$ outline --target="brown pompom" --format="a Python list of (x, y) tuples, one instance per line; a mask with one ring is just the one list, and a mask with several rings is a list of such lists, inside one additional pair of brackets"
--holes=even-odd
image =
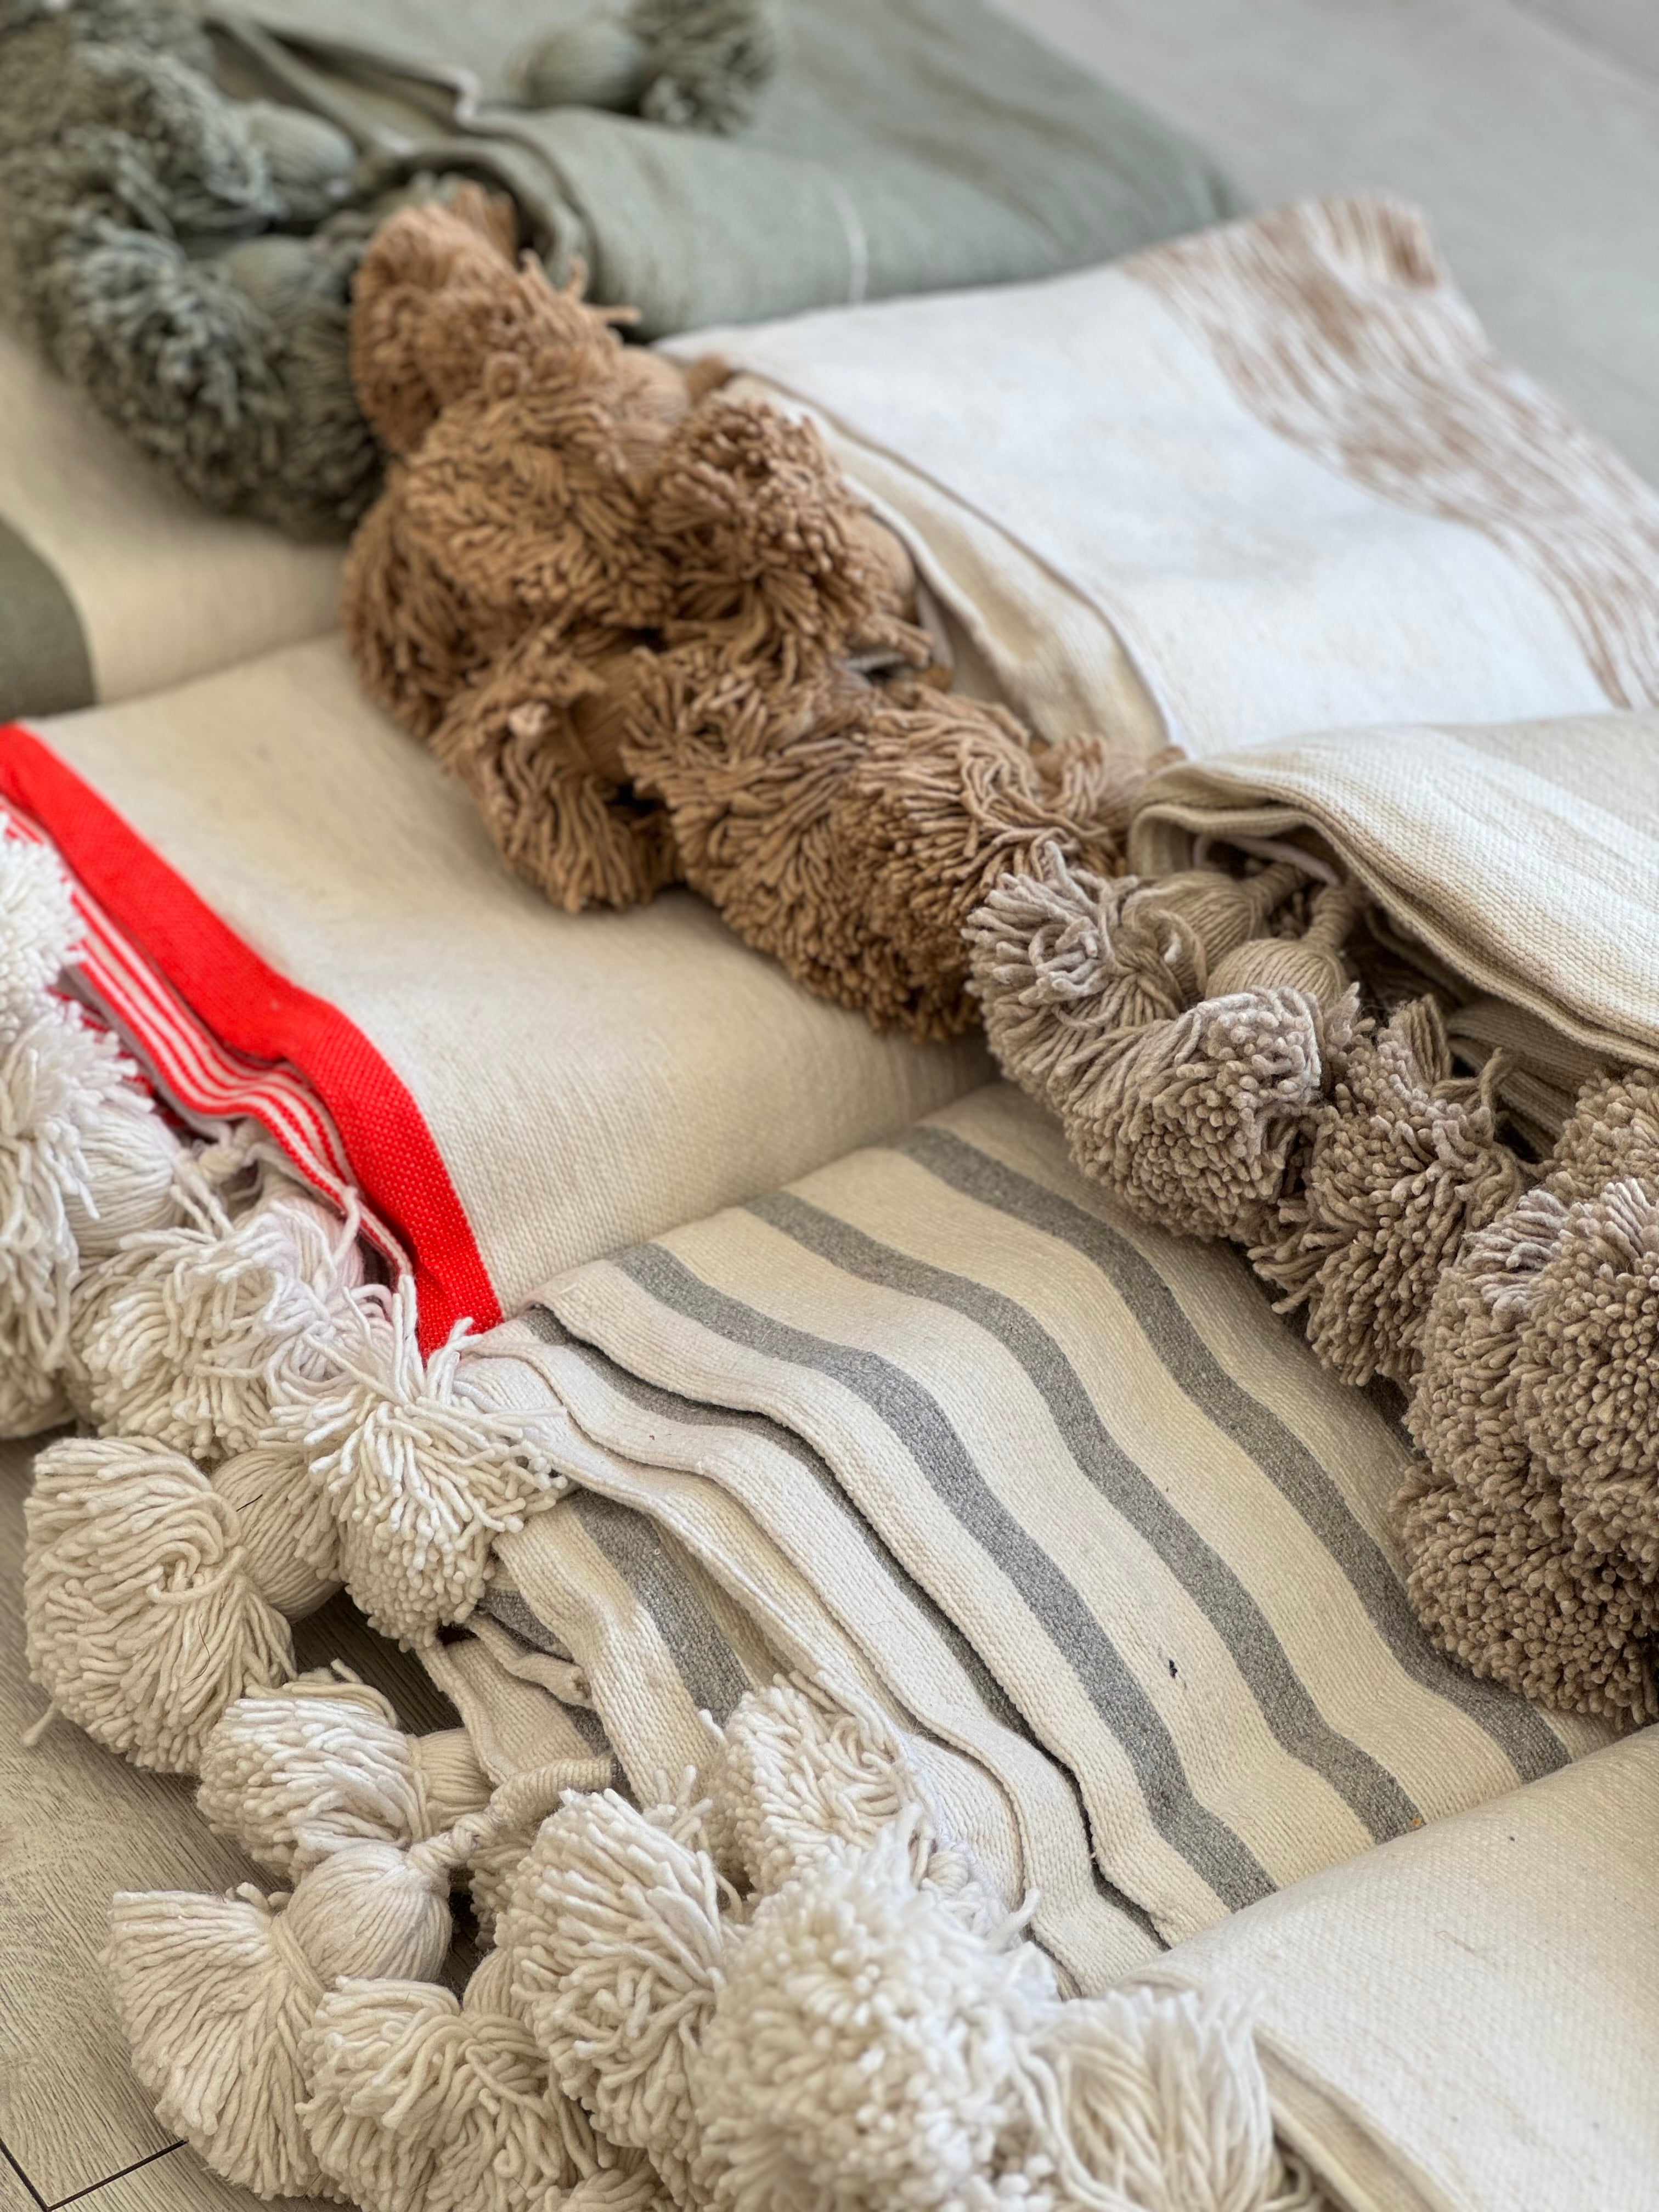
[(509, 866), (568, 912), (595, 904), (622, 906), (641, 902), (678, 878), (679, 864), (669, 818), (661, 806), (635, 799), (621, 766), (617, 730), (630, 695), (626, 637), (588, 636), (579, 653), (566, 647), (552, 629), (532, 630), (486, 679), (458, 693), (434, 738), (434, 752), (467, 786)]
[(360, 404), (380, 442), (397, 455), (411, 455), (444, 406), (472, 387), (490, 353), (514, 350), (531, 300), (513, 280), (517, 227), (510, 202), (466, 184), (447, 205), (428, 204), (404, 210), (380, 227), (355, 278), (350, 339), (350, 372)]
[(1413, 1597), (1435, 1637), (1473, 1667), (1550, 1704), (1649, 1720), (1659, 1716), (1650, 1650), (1659, 1618), (1659, 1084), (1640, 1073), (1587, 1086), (1546, 1179), (1471, 1237), (1443, 1279), (1430, 1311), (1410, 1424), (1430, 1465), (1399, 1503)]
[(495, 211), (481, 195), (463, 193), (453, 206), (410, 209), (376, 235), (360, 287), (356, 337), (366, 406), (404, 455), (354, 548), (344, 603), (349, 638), (369, 688), (468, 785), (508, 864), (567, 908), (638, 902), (684, 874), (750, 943), (780, 958), (808, 988), (922, 1036), (955, 1036), (973, 1021), (962, 925), (996, 873), (1031, 869), (1049, 855), (1101, 867), (1116, 861), (1131, 781), (1092, 740), (1036, 750), (1012, 718), (908, 679), (932, 655), (915, 623), (917, 577), (906, 547), (847, 487), (815, 429), (759, 402), (722, 395), (722, 363), (680, 364), (622, 343), (610, 316), (584, 305), (579, 283), (556, 290), (532, 258), (514, 266)]
[(878, 1028), (902, 1027), (929, 1038), (958, 1035), (973, 1023), (963, 925), (992, 873), (1032, 864), (1047, 851), (1096, 860), (1113, 855), (1133, 780), (1089, 739), (1031, 755), (1016, 723), (995, 709), (919, 687), (902, 699), (843, 670), (793, 695), (786, 714), (773, 690), (726, 668), (723, 652), (670, 654), (639, 686), (640, 713), (624, 750), (639, 788), (662, 796), (675, 823), (688, 878), (749, 942), (775, 955), (809, 988), (865, 1012)]
[(1286, 1294), (1285, 1308), (1306, 1307), (1310, 1341), (1342, 1380), (1363, 1386), (1377, 1371), (1404, 1385), (1415, 1371), (1419, 1340), (1437, 1284), (1468, 1233), (1490, 1221), (1522, 1191), (1526, 1177), (1516, 1156), (1498, 1139), (1492, 1089), (1503, 1069), (1495, 1061), (1474, 1081), (1455, 1079), (1438, 1010), (1426, 998), (1401, 1011), (1379, 1036), (1360, 1037), (1342, 1060), (1329, 1098), (1319, 1108), (1299, 1191), (1284, 1203), (1272, 1240), (1251, 1254), (1259, 1273)]

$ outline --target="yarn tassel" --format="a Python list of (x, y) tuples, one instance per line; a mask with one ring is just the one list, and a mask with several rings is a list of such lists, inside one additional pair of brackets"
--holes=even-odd
[[(690, 1779), (675, 1802), (639, 1813), (614, 1796), (569, 1800), (543, 1827), (526, 1862), (507, 1919), (514, 2002), (568, 2093), (580, 2098), (603, 2136), (646, 2150), (677, 2204), (763, 2212), (805, 2203), (939, 2212), (954, 2204), (1049, 2202), (1130, 2212), (1321, 2212), (1318, 2191), (1278, 2147), (1249, 2025), (1235, 2012), (1188, 1994), (1140, 1990), (1064, 2002), (1050, 1962), (939, 1828), (902, 1745), (876, 1717), (846, 1713), (806, 1685), (782, 1684), (741, 1701), (708, 1775), (716, 1804), (693, 1802)], [(723, 1882), (706, 1844), (711, 1820), (742, 1839), (753, 1889)]]
[(556, 1498), (561, 1487), (536, 1419), (495, 1408), (466, 1372), (466, 1322), (428, 1358), (419, 1350), (415, 1285), (407, 1279), (389, 1293), (365, 1297), (345, 1308), (341, 1333), (324, 1344), (313, 1340), (325, 1371), (319, 1377), (291, 1367), (284, 1377), (285, 1398), (273, 1407), (270, 1434), (302, 1453), (337, 1520), (343, 1578), (352, 1597), (379, 1632), (414, 1646), (432, 1638), (441, 1626), (463, 1620), (484, 1594), (497, 1537), (520, 1529), (529, 1513)]
[(326, 1345), (344, 1333), (360, 1299), (365, 1273), (355, 1224), (292, 1185), (280, 1185), (234, 1221), (211, 1194), (203, 1193), (191, 1206), (192, 1219), (177, 1227), (129, 1238), (76, 1287), (67, 1373), (71, 1394), (86, 1419), (106, 1432), (146, 1437), (205, 1461), (247, 1449), (269, 1435), (274, 1398), (326, 1371)]
[(1273, 1231), (1250, 1255), (1260, 1274), (1284, 1293), (1280, 1310), (1306, 1309), (1310, 1342), (1341, 1380), (1361, 1386), (1379, 1372), (1404, 1386), (1415, 1376), (1423, 1332), (1437, 1283), (1468, 1235), (1495, 1218), (1525, 1188), (1527, 1174), (1513, 1152), (1499, 1139), (1494, 1094), (1507, 1063), (1496, 1054), (1475, 1080), (1455, 1079), (1442, 1019), (1431, 1000), (1401, 1008), (1381, 1033), (1357, 1038), (1341, 1057), (1329, 1097), (1318, 1109), (1298, 1190), (1284, 1201)]
[(596, 14), (544, 35), (520, 50), (508, 67), (509, 82), (516, 100), (532, 108), (574, 104), (637, 113), (672, 127), (729, 134), (749, 122), (759, 94), (776, 68), (782, 30), (777, 0), (635, 0), (624, 15)]
[(1640, 1072), (1587, 1085), (1541, 1182), (1470, 1234), (1441, 1280), (1428, 1316), (1409, 1423), (1428, 1460), (1396, 1502), (1413, 1600), (1437, 1641), (1474, 1670), (1547, 1704), (1645, 1723), (1659, 1714), (1652, 1651), (1659, 1627), (1659, 1430), (1650, 1383), (1659, 1351), (1659, 1080)]
[(242, 1697), (227, 1710), (202, 1747), (198, 1804), (210, 1825), (278, 1875), (294, 1881), (344, 1842), (375, 1838), (405, 1845), (442, 1832), (489, 1803), (491, 1786), (463, 1729), (419, 1736), (405, 1735), (387, 1698), (342, 1669), (307, 1674), (270, 1692)]
[(167, 1447), (144, 1440), (76, 1437), (51, 1445), (37, 1458), (33, 1491), (26, 1505), (25, 1616), (30, 1670), (58, 1709), (101, 1742), (143, 1766), (191, 1773), (199, 1763), (205, 1739), (228, 1705), (250, 1691), (273, 1688), (294, 1672), (289, 1620), (313, 1610), (338, 1587), (331, 1521), (302, 1470), (285, 1455), (258, 1448), (226, 1462), (211, 1478)]
[(532, 2212), (584, 2201), (569, 2194), (617, 2160), (615, 2150), (598, 2140), (583, 2110), (549, 2086), (546, 2062), (512, 2002), (510, 1955), (498, 1948), (477, 1967), (460, 2001), (447, 1990), (412, 1981), (345, 1980), (325, 1996), (306, 2035), (301, 2060), (312, 2092), (301, 2112), (312, 2148), (327, 2178), (365, 2212)]
[(688, 2205), (702, 2133), (687, 2062), (718, 2001), (727, 1947), (739, 1937), (744, 1907), (708, 1850), (704, 1806), (688, 1792), (680, 1799), (639, 1812), (614, 1791), (570, 1800), (544, 1823), (522, 1867), (501, 1937), (514, 1957), (513, 1994), (563, 2093), (584, 2105), (603, 2136), (648, 2155), (677, 2204)]
[(186, 1155), (138, 1086), (137, 1072), (106, 1033), (90, 1028), (76, 1006), (41, 995), (31, 1008), (0, 1020), (0, 1435), (27, 1434), (63, 1417), (74, 1298), (86, 1267), (110, 1251), (128, 1232), (167, 1228), (184, 1216)]
[(1194, 871), (1152, 884), (1133, 877), (1103, 878), (1055, 852), (1030, 873), (1006, 876), (993, 886), (965, 925), (973, 973), (992, 1048), (1008, 1073), (1036, 1097), (1057, 1108), (1090, 1081), (1118, 1032), (1175, 1018), (1206, 987), (1210, 968), (1248, 939), (1299, 880), (1288, 864), (1278, 863), (1250, 878), (1235, 878), (1214, 871)]
[(455, 1835), (403, 1851), (385, 1842), (348, 1843), (312, 1869), (290, 1896), (268, 1897), (246, 1886), (222, 1898), (185, 1893), (119, 1894), (113, 1899), (106, 1969), (115, 2009), (139, 2081), (154, 2098), (161, 2124), (184, 2137), (225, 2179), (270, 2197), (326, 2191), (327, 2178), (308, 2141), (300, 2110), (307, 2094), (306, 2039), (325, 1993), (345, 1977), (432, 1981), (451, 1947), (450, 1870), (466, 1842)]

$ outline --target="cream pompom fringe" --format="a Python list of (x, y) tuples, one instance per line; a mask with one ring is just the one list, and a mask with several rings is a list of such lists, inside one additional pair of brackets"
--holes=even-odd
[[(160, 2114), (225, 2178), (264, 2194), (338, 2194), (373, 2212), (1318, 2212), (1326, 2200), (1278, 2142), (1249, 2021), (1198, 1996), (1138, 1989), (1066, 2000), (1050, 1964), (941, 1826), (916, 1767), (878, 1719), (848, 1714), (801, 1684), (778, 1684), (741, 1702), (708, 1770), (653, 1807), (574, 1790), (535, 1820), (537, 1777), (522, 1778), (441, 1834), (401, 1849), (354, 1826), (368, 1796), (384, 1800), (387, 1826), (412, 1823), (409, 1757), (380, 1739), (383, 1766), (330, 1850), (319, 1844), (290, 1897), (119, 1896), (106, 1960), (118, 2014)], [(520, 1858), (495, 1943), (458, 2000), (441, 1985), (450, 1875), (513, 1835)], [(741, 1868), (716, 1863), (710, 1831), (739, 1838)]]
[(0, 1435), (28, 1436), (77, 1417), (84, 1431), (42, 1449), (27, 1513), (25, 1608), (30, 1668), (57, 1710), (140, 1765), (194, 1773), (210, 1730), (245, 1692), (274, 1691), (295, 1673), (289, 1626), (344, 1585), (377, 1628), (416, 1646), (466, 1615), (483, 1593), (493, 1543), (558, 1488), (532, 1420), (494, 1410), (469, 1376), (465, 1324), (429, 1358), (419, 1350), (413, 1286), (370, 1281), (356, 1228), (281, 1172), (269, 1148), (234, 1139), (202, 1148), (176, 1137), (130, 1059), (56, 987), (76, 951), (76, 921), (63, 871), (48, 848), (0, 835)]

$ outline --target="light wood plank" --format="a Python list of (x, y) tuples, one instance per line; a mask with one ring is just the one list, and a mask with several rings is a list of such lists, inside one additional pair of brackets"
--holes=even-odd
[[(202, 2164), (187, 2148), (181, 2148), (110, 2182), (74, 2202), (73, 2212), (264, 2212), (264, 2201), (222, 2181)], [(289, 2212), (324, 2212), (324, 2208), (313, 2200), (277, 2200)]]
[[(26, 1447), (0, 1446), (0, 2137), (48, 2204), (108, 2180), (169, 2143), (128, 2068), (125, 2047), (109, 2012), (99, 1964), (111, 1893), (122, 1888), (216, 1890), (260, 1876), (258, 1869), (210, 1832), (195, 1808), (187, 1779), (143, 1774), (98, 1747), (67, 1723), (55, 1723), (34, 1750), (24, 1750), (17, 1738), (43, 1709), (42, 1693), (27, 1681), (21, 1616), (22, 1510), (32, 1452)], [(393, 1696), (416, 1705), (415, 1663), (363, 1632), (349, 1651), (360, 1671), (394, 1682)], [(339, 1640), (325, 1632), (313, 1656), (339, 1649)], [(133, 2205), (194, 2200), (137, 2196)]]
[(3, 2156), (0, 2156), (0, 2212), (39, 2212), (39, 2201)]

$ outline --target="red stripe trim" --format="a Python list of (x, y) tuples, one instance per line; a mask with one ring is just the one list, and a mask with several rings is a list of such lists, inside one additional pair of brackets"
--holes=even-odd
[(501, 1310), (464, 1210), (416, 1101), (370, 1042), (337, 1008), (280, 975), (231, 929), (145, 841), (33, 732), (15, 724), (0, 729), (0, 793), (43, 827), (71, 872), (206, 1027), (231, 1049), (263, 1061), (286, 1061), (307, 1081), (334, 1121), (362, 1197), (413, 1255), (422, 1343), (430, 1349), (463, 1317), (483, 1329), (499, 1322)]

